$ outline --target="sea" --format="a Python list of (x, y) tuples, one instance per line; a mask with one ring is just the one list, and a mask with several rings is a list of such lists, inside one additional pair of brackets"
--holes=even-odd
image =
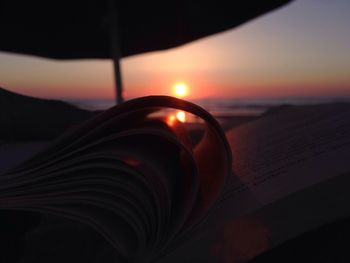
[[(242, 116), (250, 116), (259, 115), (272, 108), (284, 105), (310, 105), (330, 103), (350, 103), (350, 96), (336, 97), (318, 97), (287, 97), (273, 98), (269, 97), (263, 98), (212, 98), (191, 100), (191, 102), (195, 103), (207, 110), (213, 115), (219, 117)], [(114, 99), (66, 99), (64, 100), (80, 108), (96, 111), (105, 110), (115, 105), (116, 104)]]

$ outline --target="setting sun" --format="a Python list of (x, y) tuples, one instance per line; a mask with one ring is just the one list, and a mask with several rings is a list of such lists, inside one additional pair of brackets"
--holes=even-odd
[(183, 97), (187, 96), (188, 92), (188, 87), (185, 83), (179, 82), (174, 85), (174, 91), (175, 95), (179, 97)]

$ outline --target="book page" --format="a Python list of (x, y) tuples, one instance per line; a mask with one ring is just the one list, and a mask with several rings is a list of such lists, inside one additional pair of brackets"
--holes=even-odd
[(224, 192), (217, 205), (202, 224), (192, 235), (191, 241), (159, 262), (197, 262), (244, 262), (263, 252), (305, 232), (332, 221), (350, 215), (350, 211), (344, 208), (344, 204), (350, 197), (348, 175), (350, 171), (350, 105), (340, 104), (288, 107), (264, 116), (257, 120), (235, 128), (227, 133), (233, 156), (233, 176), (228, 180)]
[(44, 149), (50, 142), (48, 141), (39, 141), (35, 142), (31, 141), (32, 142), (5, 142), (0, 144), (0, 175), (8, 171), (17, 165), (30, 158)]
[[(91, 227), (106, 239), (115, 249), (118, 256), (127, 261), (141, 261), (150, 262), (177, 246), (177, 241), (181, 239), (204, 219), (221, 194), (222, 190), (231, 172), (231, 151), (224, 132), (218, 122), (207, 112), (194, 104), (165, 96), (153, 96), (132, 100), (108, 110), (67, 132), (53, 142), (42, 151), (1, 175), (1, 209), (11, 209), (31, 211), (63, 217)], [(180, 130), (173, 122), (168, 124), (166, 116), (151, 115), (164, 108), (169, 108), (186, 111), (201, 118), (205, 124), (205, 131), (201, 141), (193, 146), (186, 134), (185, 124)], [(14, 153), (13, 157), (19, 158), (18, 154)]]
[(307, 187), (330, 178), (350, 171), (349, 159), (350, 147), (350, 106), (345, 104), (331, 104), (327, 105), (290, 107), (271, 114), (248, 124), (229, 131), (227, 135), (233, 154), (233, 172), (251, 191), (261, 204), (265, 205)]

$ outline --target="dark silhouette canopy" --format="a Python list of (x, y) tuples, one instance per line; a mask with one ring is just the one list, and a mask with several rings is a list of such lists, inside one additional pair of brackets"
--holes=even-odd
[[(0, 29), (1, 35), (0, 50), (4, 51), (27, 54), (59, 59), (99, 58), (112, 58), (110, 36), (116, 28), (114, 24), (117, 23), (119, 30), (120, 56), (123, 57), (151, 51), (167, 49), (232, 28), (291, 1), (287, 0), (240, 1), (232, 0), (186, 0), (166, 1), (155, 0), (141, 1), (129, 0), (123, 1), (113, 0), (109, 1), (97, 0), (69, 0), (51, 1), (43, 0), (23, 1), (13, 0), (0, 2)], [(117, 15), (116, 19), (111, 18), (110, 12), (114, 5)]]

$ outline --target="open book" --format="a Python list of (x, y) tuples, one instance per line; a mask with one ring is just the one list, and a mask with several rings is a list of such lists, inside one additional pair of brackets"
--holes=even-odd
[[(196, 105), (170, 97), (146, 97), (127, 102), (103, 113), (65, 134), (35, 156), (13, 169), (0, 176), (0, 208), (4, 210), (32, 211), (67, 218), (91, 227), (113, 246), (120, 262), (152, 262), (188, 239), (189, 234), (199, 223), (203, 221), (217, 201), (228, 178), (231, 174), (231, 152), (223, 131), (213, 117)], [(197, 145), (193, 145), (184, 125), (175, 118), (170, 118), (160, 111), (173, 108), (191, 113), (202, 119), (206, 126), (203, 138)]]
[[(63, 217), (90, 227), (113, 247), (116, 262), (200, 262), (241, 262), (302, 233), (321, 225), (349, 215), (350, 209), (345, 209), (341, 202), (350, 198), (349, 158), (350, 154), (350, 106), (346, 104), (296, 107), (287, 107), (235, 128), (225, 135), (220, 126), (210, 114), (196, 105), (178, 99), (163, 96), (136, 99), (110, 109), (67, 133), (36, 155), (15, 168), (0, 175), (0, 209), (6, 210), (31, 211)], [(202, 138), (193, 143), (188, 126), (168, 116), (169, 112), (164, 110), (169, 108), (185, 111), (199, 117), (203, 123), (204, 131)]]
[(164, 262), (178, 262), (181, 257), (183, 262), (244, 262), (263, 252), (273, 248), (293, 238), (318, 227), (350, 216), (350, 210), (347, 206), (350, 195), (350, 104), (333, 103), (321, 105), (299, 106), (284, 106), (255, 120), (230, 130), (226, 134), (231, 147), (233, 159), (232, 169), (233, 173), (224, 189), (217, 206), (210, 211), (210, 215), (197, 230), (197, 234), (205, 233), (200, 240), (182, 248), (167, 258)]

